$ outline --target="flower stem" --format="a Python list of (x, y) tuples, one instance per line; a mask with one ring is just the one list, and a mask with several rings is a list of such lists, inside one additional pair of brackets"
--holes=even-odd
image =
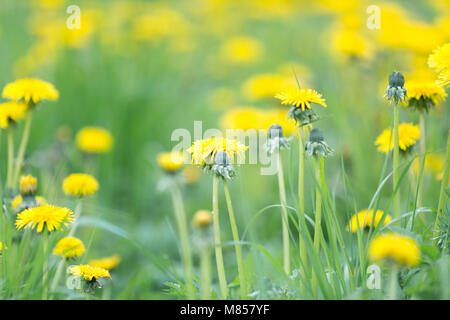
[(69, 232), (68, 237), (70, 237), (74, 235), (78, 225), (78, 219), (80, 218), (83, 204), (82, 202), (82, 198), (80, 198), (75, 208), (74, 213), (74, 223), (73, 223)]
[(43, 267), (43, 289), (42, 300), (47, 300), (48, 288), (48, 256), (47, 258), (48, 250), (48, 232), (46, 228), (45, 230), (44, 228), (42, 242), (43, 240), (43, 260), (44, 258)]
[[(305, 213), (304, 186), (304, 174), (305, 152), (304, 148), (303, 139), (304, 127), (299, 127), (299, 163), (298, 186), (299, 209), (301, 217), (304, 219)], [(304, 224), (299, 223), (299, 241), (300, 259), (301, 263), (300, 264), (300, 270), (302, 274), (303, 279), (306, 279), (306, 273), (302, 265), (307, 267), (307, 250), (306, 245), (301, 233), (304, 232), (308, 232), (308, 230), (302, 230), (301, 226)]]
[(235, 249), (238, 267), (239, 278), (241, 290), (241, 298), (246, 300), (247, 296), (247, 287), (245, 271), (244, 266), (241, 246), (238, 242), (240, 241), (238, 230), (232, 205), (228, 186), (226, 181), (224, 178), (223, 182), (226, 200), (229, 216), (232, 233), (233, 239), (235, 243)]
[(395, 265), (393, 265), (391, 270), (389, 282), (388, 293), (388, 299), (391, 300), (396, 300), (397, 298), (397, 285), (398, 280), (397, 279), (398, 267)]
[(289, 227), (289, 220), (287, 211), (286, 206), (287, 205), (286, 200), (286, 194), (284, 180), (283, 168), (281, 156), (279, 150), (277, 150), (277, 157), (278, 171), (277, 169), (278, 175), (278, 180), (280, 196), (280, 200), (282, 209), (282, 227), (283, 249), (283, 254), (284, 270), (287, 275), (291, 274), (290, 273), (290, 250)]
[(194, 297), (193, 265), (189, 236), (186, 216), (182, 198), (181, 193), (177, 185), (172, 188), (172, 198), (175, 211), (176, 220), (181, 243), (182, 257), (183, 262), (186, 285), (186, 293), (188, 299), (193, 299)]
[(443, 214), (444, 207), (446, 202), (446, 194), (445, 190), (448, 185), (450, 169), (450, 130), (447, 139), (446, 156), (444, 165), (443, 174), (441, 185), (438, 205), (436, 218), (433, 231), (435, 238), (434, 243), (437, 244), (437, 240), (436, 238), (439, 234), (439, 221)]
[[(394, 106), (394, 138), (393, 161), (393, 187), (394, 193), (398, 183), (399, 177), (398, 171), (399, 161), (399, 108), (396, 103)], [(394, 217), (397, 218), (400, 216), (400, 192), (398, 189), (394, 196)]]
[[(57, 269), (54, 276), (52, 283), (50, 287), (50, 291), (53, 292), (55, 291), (62, 273), (62, 271), (66, 261), (66, 259), (67, 258), (63, 257), (58, 264)], [(53, 295), (49, 298), (52, 299), (53, 299)]]
[[(321, 178), (320, 165), (321, 157), (315, 157), (315, 170), (316, 188), (315, 193), (316, 197), (315, 212), (315, 220), (314, 241), (313, 239), (314, 249), (319, 257), (320, 250), (321, 232), (321, 224), (322, 212), (321, 208), (322, 204), (322, 200), (320, 184)], [(318, 291), (317, 274), (316, 276), (313, 268), (312, 287), (314, 296), (317, 300), (318, 295)]]
[(204, 300), (208, 300), (210, 297), (211, 274), (210, 251), (210, 247), (208, 246), (201, 249), (200, 257), (201, 269), (201, 298)]
[[(425, 161), (425, 155), (424, 155), (426, 150), (425, 142), (426, 138), (425, 125), (425, 117), (423, 112), (420, 112), (419, 119), (420, 140), (420, 154), (423, 155), (421, 158), (421, 161)], [(419, 181), (419, 176), (416, 183), (420, 183), (418, 187), (417, 203), (416, 206), (421, 208), (422, 204), (423, 183)]]
[(27, 146), (30, 133), (31, 124), (32, 120), (32, 111), (27, 111), (25, 125), (22, 137), (20, 144), (18, 153), (17, 162), (14, 173), (12, 183), (11, 181), (13, 187), (14, 186), (18, 183), (19, 176), (22, 168), (25, 152)]
[(215, 252), (217, 268), (220, 289), (222, 298), (226, 299), (228, 295), (228, 291), (225, 271), (224, 267), (222, 250), (220, 233), (219, 216), (218, 193), (218, 185), (219, 181), (217, 176), (214, 175), (213, 180), (213, 220), (214, 232), (215, 248)]
[(12, 183), (12, 179), (14, 160), (14, 148), (12, 130), (11, 128), (8, 128), (7, 132), (8, 140), (8, 155), (7, 174), (7, 178), (6, 183), (7, 187), (9, 190), (13, 187)]

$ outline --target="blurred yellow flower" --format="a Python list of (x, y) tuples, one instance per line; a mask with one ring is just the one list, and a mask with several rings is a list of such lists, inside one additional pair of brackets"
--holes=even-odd
[(29, 174), (28, 175), (20, 177), (20, 187), (19, 185), (20, 194), (24, 196), (29, 195), (31, 195), (35, 193), (37, 189), (37, 184), (38, 182), (36, 178)]
[[(353, 233), (358, 231), (358, 225), (361, 230), (366, 228), (370, 228), (371, 224), (373, 219), (373, 228), (377, 227), (380, 222), (382, 217), (383, 217), (384, 211), (378, 209), (375, 215), (373, 214), (374, 210), (372, 209), (368, 211), (366, 209), (359, 212), (352, 216), (346, 228), (346, 230)], [(387, 225), (392, 219), (390, 215), (386, 214), (383, 225)]]
[(450, 84), (450, 43), (446, 43), (446, 44), (435, 49), (429, 57), (428, 60), (429, 67), (435, 70), (439, 75), (439, 79), (441, 84), (446, 86)]
[(210, 211), (206, 210), (200, 210), (196, 212), (193, 219), (193, 223), (194, 227), (199, 228), (203, 228), (209, 226), (212, 222), (212, 214)]
[(407, 237), (392, 233), (384, 234), (378, 236), (372, 240), (369, 246), (369, 255), (370, 259), (376, 262), (387, 261), (394, 262), (400, 265), (405, 265), (411, 267), (417, 266), (419, 264), (420, 256), (420, 249), (415, 240)]
[(286, 137), (290, 136), (293, 133), (297, 127), (294, 120), (289, 119), (286, 115), (286, 111), (283, 109), (275, 109), (271, 110), (268, 110), (263, 113), (263, 129), (267, 129), (274, 124), (280, 124), (283, 130), (283, 135)]
[[(12, 200), (11, 205), (13, 209), (17, 209), (22, 202), (23, 201), (23, 197), (20, 195), (18, 195)], [(47, 204), (46, 199), (40, 196), (35, 196), (35, 200), (39, 207), (40, 206)]]
[(6, 85), (3, 90), (2, 95), (5, 98), (17, 101), (22, 100), (27, 104), (31, 103), (36, 104), (42, 100), (57, 100), (59, 96), (59, 93), (51, 83), (38, 79), (27, 79), (20, 79)]
[(27, 108), (26, 104), (20, 102), (10, 101), (12, 102), (1, 103), (0, 106), (0, 128), (2, 129), (6, 129), (10, 124), (19, 120), (23, 118), (25, 114)]
[(201, 177), (201, 170), (196, 167), (191, 165), (188, 165), (183, 169), (182, 174), (185, 178), (185, 183), (187, 184), (191, 184), (197, 182)]
[(213, 137), (208, 139), (200, 140), (195, 141), (188, 151), (192, 156), (192, 163), (198, 166), (212, 165), (214, 158), (216, 152), (221, 151), (226, 152), (231, 162), (234, 160), (236, 156), (240, 158), (244, 157), (244, 153), (248, 148), (248, 147), (236, 140), (227, 139), (222, 137)]
[[(420, 132), (419, 127), (410, 123), (403, 123), (399, 125), (399, 148), (403, 151), (408, 151), (416, 142), (420, 137)], [(394, 135), (391, 129), (385, 129), (376, 139), (375, 143), (378, 147), (378, 151), (385, 153), (393, 149), (394, 145)]]
[(94, 194), (99, 189), (99, 185), (97, 180), (92, 176), (87, 174), (79, 173), (70, 174), (70, 175), (64, 179), (62, 188), (65, 194), (78, 197), (81, 197)]
[(121, 260), (119, 255), (115, 253), (115, 255), (110, 256), (99, 259), (89, 261), (89, 265), (93, 267), (104, 268), (102, 269), (110, 270), (114, 269), (119, 264)]
[(235, 63), (246, 63), (253, 62), (259, 59), (262, 54), (263, 46), (260, 41), (250, 37), (242, 36), (237, 36), (239, 37), (234, 37), (227, 40), (222, 47), (222, 51), (226, 60)]
[(111, 278), (109, 271), (103, 268), (79, 264), (81, 265), (74, 266), (70, 268), (70, 273), (74, 275), (76, 277), (83, 278), (88, 281), (95, 281), (99, 279), (100, 278)]
[(435, 107), (441, 104), (445, 99), (447, 95), (442, 85), (441, 85), (435, 81), (430, 80), (408, 79), (405, 85), (407, 90), (408, 106), (414, 107), (421, 111), (428, 111), (429, 108), (434, 106)]
[(19, 230), (22, 228), (29, 228), (33, 229), (36, 227), (37, 232), (42, 232), (45, 226), (48, 231), (60, 230), (63, 226), (67, 226), (68, 224), (73, 222), (73, 218), (74, 214), (70, 209), (51, 205), (43, 205), (38, 207), (27, 209), (23, 211), (17, 215), (17, 219), (15, 224), (17, 229)]
[(250, 99), (259, 99), (263, 98), (272, 97), (276, 94), (282, 90), (287, 87), (296, 85), (294, 77), (286, 77), (281, 75), (273, 74), (267, 73), (269, 74), (259, 74), (250, 78), (251, 79), (246, 80), (242, 87), (242, 90), (245, 96)]
[(368, 59), (372, 58), (373, 54), (373, 48), (369, 40), (362, 35), (356, 31), (352, 30), (348, 30), (340, 28), (333, 28), (332, 39), (332, 47), (337, 56), (346, 59), (356, 58), (363, 59)]
[(75, 237), (64, 237), (57, 242), (52, 254), (66, 258), (73, 258), (82, 256), (85, 251), (85, 247), (81, 240)]
[(320, 94), (316, 91), (312, 89), (300, 89), (292, 87), (281, 92), (274, 97), (282, 101), (280, 103), (285, 104), (292, 105), (298, 108), (301, 108), (302, 111), (305, 111), (305, 109), (311, 109), (311, 104), (313, 103), (322, 105), (323, 107), (327, 107), (326, 103), (324, 98), (322, 98), (322, 94)]
[(172, 152), (167, 152), (159, 153), (157, 156), (157, 161), (160, 167), (167, 172), (172, 173), (176, 172), (182, 168), (185, 162), (185, 157), (183, 153), (184, 152), (178, 152), (174, 151)]
[[(432, 154), (427, 154), (426, 157), (424, 166), (424, 170), (425, 172), (429, 172), (435, 175), (437, 180), (441, 180), (439, 178), (439, 174), (441, 174), (444, 166), (444, 158), (445, 160), (444, 154), (440, 154), (430, 153)], [(416, 158), (413, 163), (412, 167), (416, 175), (418, 174), (421, 164), (421, 160), (420, 158)]]
[(228, 129), (240, 129), (244, 130), (253, 129), (259, 129), (263, 128), (262, 115), (262, 111), (256, 108), (252, 107), (238, 107), (230, 110), (223, 114), (220, 119), (220, 123), (223, 128)]
[(99, 127), (84, 127), (77, 133), (76, 138), (76, 143), (79, 149), (87, 153), (103, 153), (108, 152), (112, 148), (113, 142), (113, 138), (109, 131), (103, 128)]

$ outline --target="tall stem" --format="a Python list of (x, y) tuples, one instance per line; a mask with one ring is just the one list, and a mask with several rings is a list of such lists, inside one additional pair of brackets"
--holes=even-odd
[(44, 258), (43, 267), (43, 291), (42, 300), (47, 300), (48, 288), (48, 256), (47, 258), (48, 250), (48, 233), (47, 228), (46, 230), (44, 226), (42, 242), (43, 240), (43, 260)]
[(13, 178), (12, 183), (13, 186), (17, 185), (19, 177), (22, 167), (25, 153), (29, 138), (32, 119), (32, 112), (31, 110), (27, 111), (27, 112), (24, 130), (20, 144), (18, 153), (17, 162), (15, 169)]
[(9, 190), (13, 187), (12, 183), (12, 179), (14, 160), (14, 148), (12, 130), (11, 128), (8, 128), (7, 132), (8, 140), (8, 155), (7, 174), (7, 178), (6, 183), (7, 187)]
[(398, 280), (397, 279), (398, 267), (394, 265), (393, 265), (391, 270), (389, 282), (388, 293), (388, 299), (391, 300), (396, 300), (397, 298), (397, 286), (398, 286), (397, 282)]
[(289, 220), (287, 211), (286, 206), (287, 205), (285, 188), (284, 179), (283, 168), (281, 156), (279, 150), (277, 150), (278, 180), (280, 196), (280, 200), (282, 209), (282, 226), (283, 248), (283, 254), (284, 270), (286, 274), (290, 275), (290, 249), (289, 228)]
[(241, 290), (241, 295), (242, 299), (247, 299), (247, 287), (245, 271), (244, 267), (242, 251), (241, 246), (239, 243), (240, 239), (233, 209), (230, 195), (227, 183), (224, 178), (223, 182), (226, 200), (229, 216), (232, 233), (233, 239), (235, 243), (235, 249), (238, 267), (239, 278)]
[[(399, 160), (399, 112), (397, 103), (394, 106), (394, 137), (393, 160), (393, 185), (394, 193), (398, 183), (399, 177), (398, 170)], [(397, 190), (394, 196), (394, 217), (397, 218), (400, 216), (400, 190)]]
[(177, 185), (174, 185), (172, 189), (172, 197), (176, 220), (181, 243), (182, 257), (184, 269), (184, 273), (186, 284), (186, 291), (188, 299), (194, 299), (194, 291), (193, 268), (192, 257), (189, 236), (186, 216), (182, 198), (181, 193)]
[[(55, 291), (62, 273), (63, 268), (65, 264), (66, 258), (63, 257), (58, 264), (57, 269), (54, 276), (53, 280), (50, 287), (50, 292), (52, 292), (53, 293)], [(53, 299), (53, 295), (51, 295), (50, 299)]]
[(201, 262), (201, 298), (204, 300), (208, 300), (210, 297), (211, 275), (210, 248), (211, 247), (207, 246), (206, 246), (201, 249), (200, 264)]
[[(423, 156), (421, 158), (421, 165), (425, 160), (425, 155), (426, 147), (425, 143), (426, 139), (425, 122), (424, 112), (420, 112), (419, 119), (420, 139), (420, 152)], [(419, 181), (419, 176), (417, 179), (417, 183), (420, 183), (418, 187), (417, 203), (416, 207), (422, 207), (422, 203), (423, 183)]]
[[(314, 239), (313, 243), (314, 245), (314, 249), (319, 257), (320, 256), (319, 251), (320, 253), (321, 229), (321, 224), (322, 212), (321, 208), (322, 204), (322, 200), (320, 184), (321, 179), (320, 166), (321, 157), (315, 157), (315, 173), (316, 187), (315, 194), (316, 198), (315, 211), (315, 222)], [(314, 297), (317, 298), (318, 296), (318, 283), (317, 274), (316, 276), (313, 268), (313, 273), (312, 284)]]
[[(441, 185), (438, 205), (436, 218), (434, 226), (434, 235), (435, 237), (439, 235), (439, 219), (442, 217), (444, 208), (446, 201), (446, 195), (445, 190), (448, 185), (450, 169), (450, 130), (449, 132), (447, 140), (446, 156), (444, 165), (443, 174)], [(437, 239), (433, 241), (436, 245)]]
[[(305, 215), (304, 185), (304, 173), (305, 153), (303, 141), (303, 137), (302, 136), (304, 131), (303, 128), (305, 127), (299, 127), (299, 165), (298, 188), (299, 208), (301, 219), (304, 219)], [(300, 269), (303, 279), (306, 279), (306, 272), (302, 266), (307, 267), (307, 250), (306, 245), (304, 239), (300, 233), (309, 231), (301, 229), (303, 224), (299, 223), (299, 241), (300, 259), (301, 263), (300, 264)]]
[(213, 222), (214, 230), (215, 252), (216, 260), (219, 283), (222, 299), (226, 299), (228, 295), (228, 291), (225, 271), (224, 266), (222, 250), (220, 233), (219, 216), (218, 193), (218, 185), (219, 181), (217, 176), (214, 175), (213, 180), (213, 200), (212, 198), (213, 206)]

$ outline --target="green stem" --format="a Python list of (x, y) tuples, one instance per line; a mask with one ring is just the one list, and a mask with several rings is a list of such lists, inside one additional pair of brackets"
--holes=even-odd
[(74, 235), (76, 230), (78, 226), (78, 221), (81, 215), (83, 203), (82, 200), (82, 198), (79, 198), (79, 200), (75, 208), (74, 213), (74, 223), (73, 223), (69, 232), (68, 237), (70, 237)]
[(182, 255), (186, 285), (187, 299), (194, 299), (194, 289), (193, 268), (192, 257), (189, 236), (186, 216), (182, 198), (181, 193), (178, 186), (174, 185), (172, 189), (172, 198), (175, 211), (176, 220), (181, 243)]
[(208, 246), (201, 249), (200, 261), (201, 265), (201, 298), (204, 300), (208, 300), (210, 297), (211, 275), (210, 251), (210, 250), (209, 246)]
[[(62, 271), (66, 261), (66, 258), (63, 257), (58, 264), (57, 269), (54, 276), (52, 283), (50, 287), (50, 291), (53, 293), (55, 291), (62, 273)], [(52, 299), (53, 299), (53, 295), (49, 298)]]
[[(322, 204), (322, 199), (320, 186), (321, 176), (320, 169), (320, 165), (321, 157), (315, 157), (315, 170), (316, 188), (315, 193), (316, 197), (315, 214), (315, 219), (314, 242), (314, 249), (320, 258), (320, 242), (322, 230), (321, 229), (321, 224), (322, 212), (321, 208)], [(318, 295), (318, 291), (317, 274), (316, 276), (313, 269), (313, 273), (312, 284), (314, 297), (317, 299)]]
[(397, 289), (398, 283), (397, 285), (398, 280), (397, 279), (398, 267), (394, 265), (393, 265), (391, 270), (389, 282), (388, 293), (388, 299), (391, 300), (397, 300)]
[[(446, 194), (445, 190), (448, 185), (450, 169), (450, 130), (447, 138), (446, 157), (444, 165), (443, 174), (441, 185), (438, 205), (436, 218), (434, 226), (434, 236), (437, 237), (439, 234), (439, 221), (443, 214), (444, 207), (446, 202)], [(437, 242), (437, 238), (434, 241), (435, 245)]]
[(286, 206), (287, 205), (284, 178), (282, 161), (281, 156), (279, 150), (277, 150), (278, 180), (280, 196), (280, 200), (282, 209), (282, 227), (283, 249), (283, 254), (284, 270), (287, 275), (291, 274), (290, 273), (290, 250), (289, 227), (289, 220), (287, 211)]
[(16, 186), (18, 182), (19, 176), (22, 168), (25, 152), (28, 142), (29, 138), (32, 119), (32, 110), (28, 111), (27, 112), (25, 124), (25, 125), (22, 137), (20, 144), (18, 153), (17, 162), (14, 173), (12, 183), (13, 186)]
[(48, 232), (46, 228), (44, 227), (42, 242), (43, 240), (43, 260), (44, 258), (43, 267), (43, 289), (42, 300), (47, 300), (48, 288), (48, 256), (47, 258), (48, 250)]
[(219, 181), (217, 176), (213, 176), (213, 200), (212, 198), (213, 205), (213, 220), (214, 232), (215, 248), (215, 252), (217, 268), (220, 289), (222, 298), (227, 300), (228, 292), (225, 270), (224, 267), (220, 233), (219, 216), (218, 193), (218, 185)]
[(12, 178), (14, 161), (14, 148), (12, 130), (11, 128), (8, 128), (7, 132), (8, 140), (8, 155), (7, 174), (7, 178), (6, 183), (7, 187), (9, 190), (13, 188), (12, 182)]
[[(393, 160), (393, 187), (394, 193), (398, 183), (399, 177), (398, 169), (399, 163), (399, 111), (397, 103), (394, 106), (394, 137)], [(394, 217), (397, 218), (400, 216), (400, 190), (397, 190), (394, 196)]]
[[(305, 153), (302, 134), (303, 134), (303, 127), (299, 127), (299, 164), (298, 187), (299, 207), (300, 215), (304, 220), (305, 214), (304, 186), (304, 173)], [(300, 261), (301, 261), (300, 265), (300, 269), (303, 279), (306, 279), (306, 272), (302, 266), (307, 266), (307, 250), (305, 242), (303, 236), (300, 234), (303, 232), (308, 232), (308, 230), (304, 230), (300, 227), (303, 225), (299, 222), (299, 239)]]
[[(425, 154), (426, 148), (425, 143), (426, 139), (425, 124), (425, 120), (424, 113), (420, 111), (419, 119), (420, 139), (420, 154), (424, 156), (421, 157), (421, 164), (420, 168), (425, 160)], [(419, 183), (417, 199), (416, 206), (421, 208), (422, 204), (423, 183), (424, 182), (419, 182), (419, 176), (417, 179), (417, 183)]]
[(247, 299), (247, 289), (246, 276), (244, 267), (242, 251), (241, 246), (239, 243), (240, 240), (237, 226), (235, 218), (234, 211), (232, 206), (231, 199), (227, 183), (224, 178), (223, 182), (226, 200), (229, 216), (232, 233), (236, 255), (238, 267), (239, 278), (241, 290), (241, 299)]

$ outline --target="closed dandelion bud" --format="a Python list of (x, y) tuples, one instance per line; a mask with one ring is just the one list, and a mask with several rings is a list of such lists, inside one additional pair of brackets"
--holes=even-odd
[(212, 221), (212, 215), (210, 211), (206, 210), (200, 210), (195, 213), (195, 214), (192, 222), (194, 227), (199, 229), (204, 228), (205, 228), (211, 225)]
[(24, 196), (34, 195), (37, 189), (37, 179), (30, 175), (26, 175), (28, 176), (21, 176), (20, 181), (20, 185), (19, 190), (20, 188), (20, 194)]
[(290, 138), (284, 138), (283, 135), (283, 130), (280, 124), (274, 124), (269, 127), (268, 134), (268, 139), (265, 145), (266, 150), (271, 154), (276, 150), (284, 148), (288, 149), (289, 148), (289, 144)]
[(390, 76), (389, 77), (389, 82), (387, 86), (386, 91), (384, 96), (389, 102), (390, 103), (395, 102), (393, 103), (398, 104), (403, 101), (406, 100), (407, 95), (407, 91), (405, 87), (404, 88), (405, 81), (404, 76), (399, 72), (392, 72)]
[(332, 148), (328, 146), (328, 145), (324, 138), (323, 134), (321, 130), (317, 128), (315, 128), (310, 132), (308, 141), (306, 142), (305, 149), (307, 154), (311, 156), (321, 156), (325, 157), (333, 154), (334, 152)]
[(235, 176), (235, 172), (233, 168), (230, 164), (229, 158), (226, 152), (222, 151), (217, 151), (214, 156), (214, 164), (211, 169), (213, 173), (220, 177), (227, 179), (231, 179)]

